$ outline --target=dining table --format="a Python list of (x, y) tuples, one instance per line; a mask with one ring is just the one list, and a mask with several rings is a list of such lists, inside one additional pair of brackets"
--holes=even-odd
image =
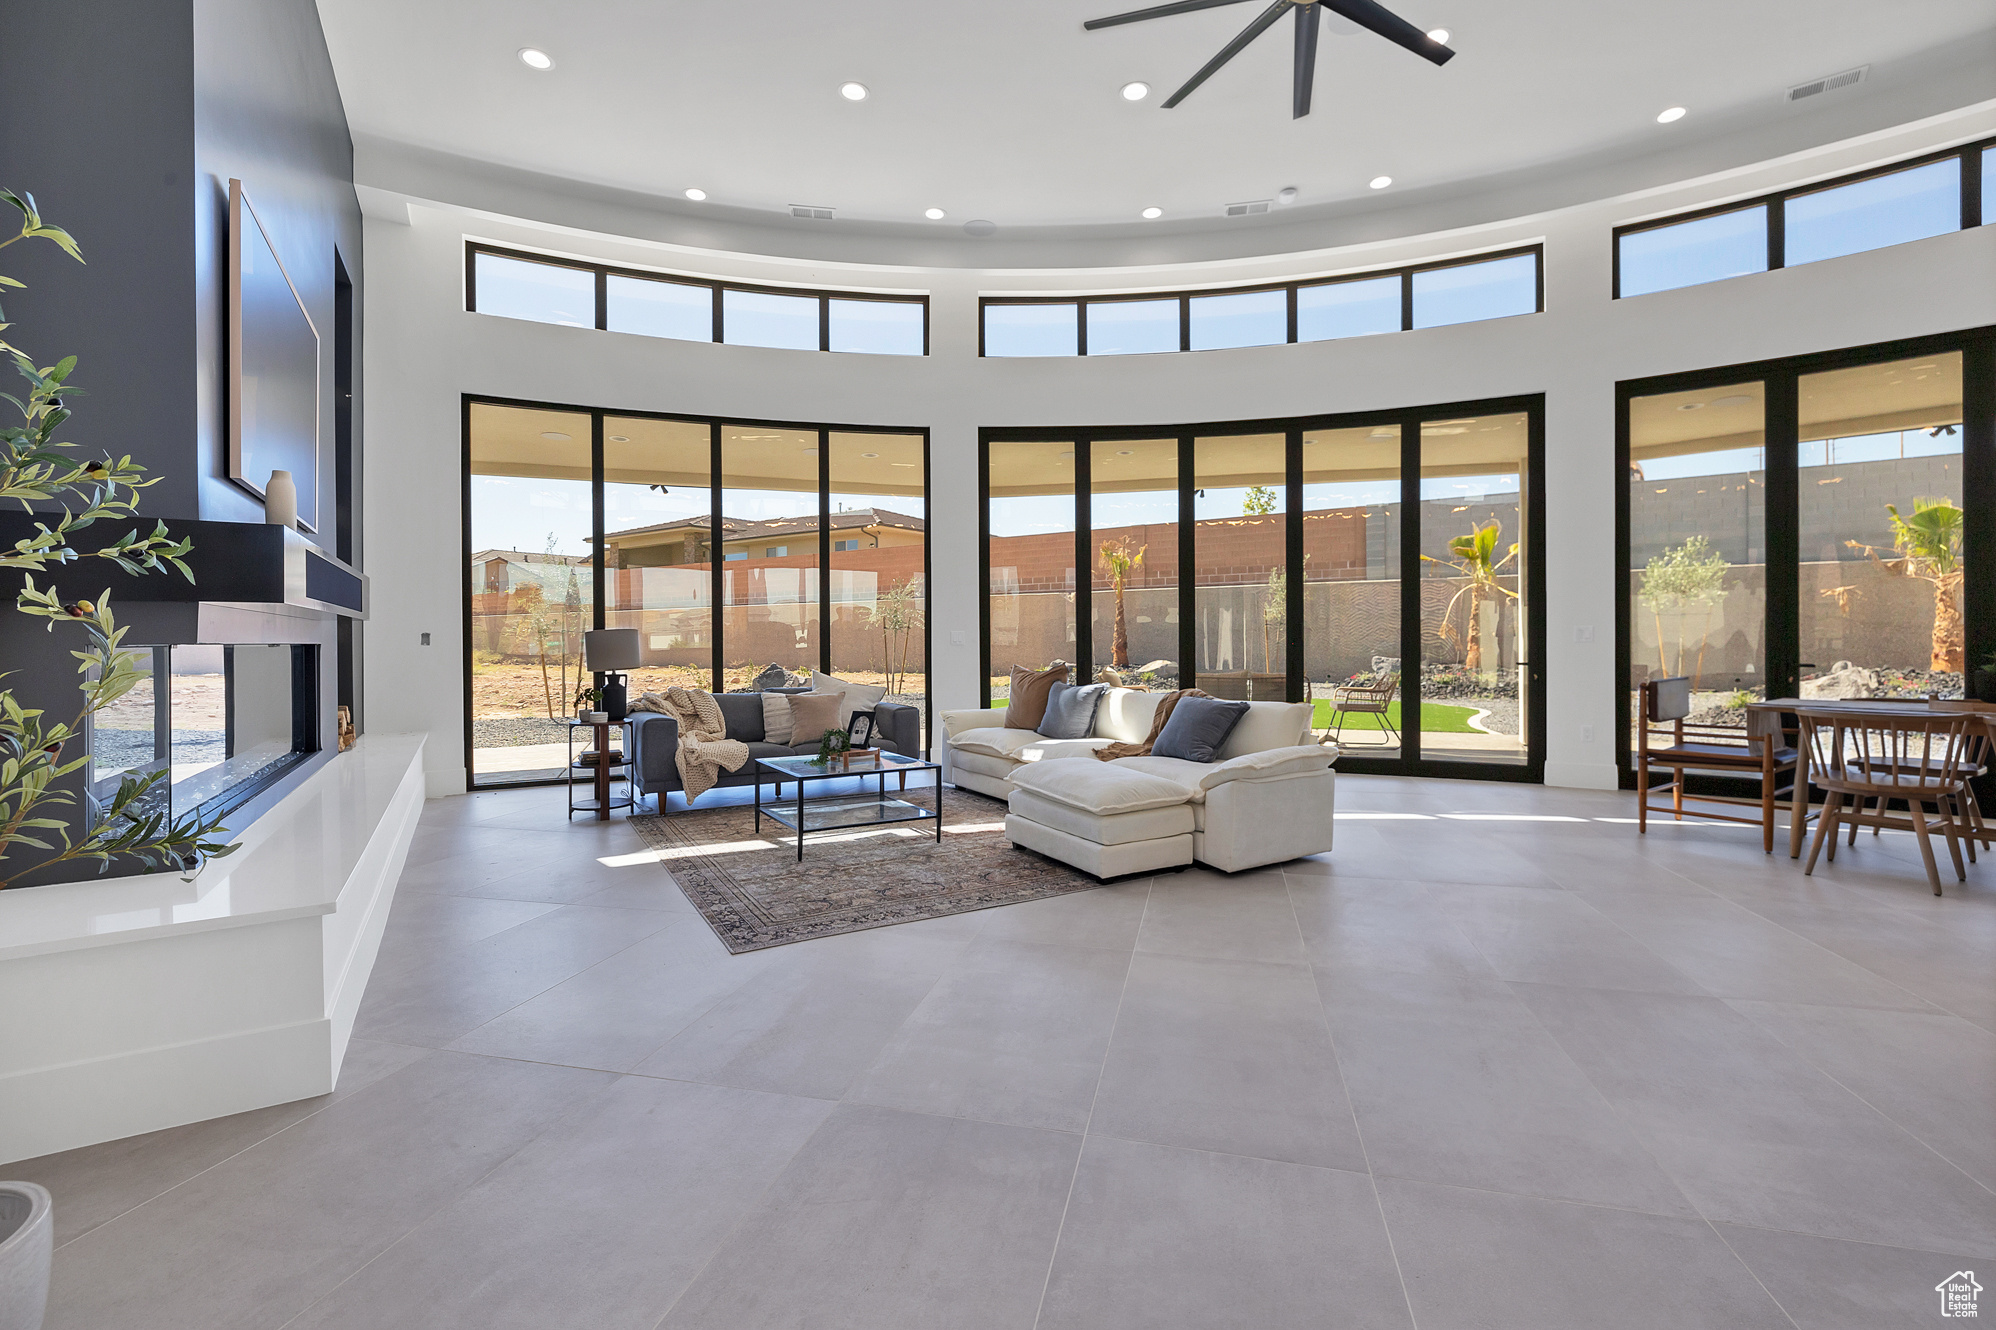
[[(1931, 698), (1906, 700), (1877, 698), (1835, 699), (1783, 697), (1751, 702), (1746, 706), (1746, 732), (1749, 737), (1772, 736), (1777, 742), (1799, 729), (1798, 710), (1817, 715), (1879, 715), (1901, 718), (1955, 717), (1967, 712), (1976, 717), (1985, 735), (1996, 741), (1996, 703)], [(1808, 821), (1821, 814), (1809, 811), (1810, 755), (1808, 746), (1798, 741), (1793, 804), (1791, 814), (1789, 845), (1791, 859), (1800, 858)]]

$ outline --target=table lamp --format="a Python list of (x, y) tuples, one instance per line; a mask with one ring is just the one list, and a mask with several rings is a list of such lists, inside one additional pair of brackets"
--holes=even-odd
[(637, 668), (641, 663), (639, 631), (635, 629), (605, 629), (586, 632), (584, 644), (586, 667), (595, 673), (598, 687), (602, 690), (602, 708), (612, 722), (620, 722), (627, 717), (627, 679), (623, 672)]

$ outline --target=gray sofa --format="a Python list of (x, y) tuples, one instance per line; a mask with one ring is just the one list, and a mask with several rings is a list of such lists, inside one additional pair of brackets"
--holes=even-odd
[[(677, 766), (678, 732), (676, 720), (657, 714), (632, 713), (633, 775), (639, 797), (656, 796), (658, 812), (666, 812), (665, 795), (683, 789)], [(743, 786), (755, 783), (757, 758), (792, 755), (816, 756), (818, 743), (790, 746), (764, 742), (761, 693), (733, 692), (715, 695), (726, 722), (728, 737), (746, 741), (750, 756), (740, 769), (723, 773), (718, 786)], [(910, 757), (920, 755), (921, 717), (918, 708), (906, 704), (882, 702), (875, 707), (876, 745)]]

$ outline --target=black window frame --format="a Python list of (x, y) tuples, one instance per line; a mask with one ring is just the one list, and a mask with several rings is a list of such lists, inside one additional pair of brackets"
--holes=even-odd
[[(472, 651), (476, 586), (472, 574), (472, 408), (477, 405), (590, 415), (591, 421), (591, 570), (593, 582), (592, 629), (607, 627), (608, 570), (604, 560), (605, 427), (607, 418), (649, 419), (709, 426), (710, 533), (723, 530), (724, 431), (731, 426), (811, 432), (817, 435), (819, 460), (818, 533), (820, 621), (818, 671), (832, 674), (832, 579), (824, 574), (831, 568), (830, 437), (834, 434), (871, 434), (922, 438), (924, 508), (923, 575), (925, 597), (934, 595), (933, 542), (929, 521), (934, 499), (933, 446), (930, 427), (786, 421), (710, 414), (602, 407), (466, 392), (461, 395), (461, 609), (463, 753), (467, 790), (562, 785), (568, 777), (479, 783), (474, 766), (473, 686)], [(726, 651), (722, 590), (725, 560), (746, 555), (710, 559), (715, 620), (709, 682), (716, 692), (724, 683)], [(934, 614), (925, 611), (922, 629), (926, 670), (923, 729), (933, 747), (935, 708)]]
[[(477, 314), (476, 262), (479, 254), (593, 273), (595, 290), (594, 329), (607, 330), (608, 279), (612, 276), (709, 289), (712, 312), (710, 343), (747, 346), (726, 342), (722, 292), (730, 290), (756, 294), (809, 298), (817, 301), (818, 351), (830, 353), (830, 302), (836, 300), (918, 305), (922, 308), (922, 357), (931, 354), (931, 302), (927, 293), (904, 295), (870, 291), (852, 291), (828, 288), (794, 288), (711, 278), (704, 278), (604, 264), (469, 240), (465, 242), (465, 309)], [(885, 354), (864, 352), (839, 352), (835, 354)], [(661, 340), (699, 340), (666, 338)]]
[[(1767, 272), (1785, 268), (1785, 207), (1788, 201), (1958, 158), (1960, 195), (1959, 230), (1971, 230), (1989, 220), (1981, 216), (1982, 152), (1996, 147), (1996, 136), (1899, 160), (1811, 183), (1613, 227), (1611, 245), (1611, 299), (1622, 299), (1622, 243), (1623, 237), (1758, 207), (1766, 207), (1767, 245)], [(1671, 287), (1664, 290), (1683, 290), (1689, 287)], [(1710, 285), (1702, 281), (1688, 286)]]
[[(1093, 670), (1093, 581), (1090, 571), (1092, 470), (1086, 463), (1094, 444), (1176, 438), (1179, 443), (1179, 567), (1194, 569), (1192, 506), (1195, 440), (1233, 435), (1285, 435), (1286, 557), (1288, 572), (1287, 695), (1290, 701), (1304, 701), (1306, 646), (1300, 627), (1304, 610), (1302, 474), (1304, 434), (1316, 430), (1397, 425), (1402, 434), (1401, 548), (1394, 560), (1403, 589), (1420, 582), (1420, 445), (1422, 423), (1451, 417), (1522, 413), (1527, 417), (1528, 451), (1525, 470), (1526, 615), (1528, 687), (1524, 762), (1515, 763), (1426, 758), (1420, 753), (1420, 689), (1401, 689), (1403, 744), (1398, 757), (1371, 757), (1351, 748), (1341, 754), (1338, 769), (1356, 773), (1480, 779), (1543, 784), (1548, 732), (1544, 655), (1548, 629), (1546, 546), (1546, 394), (1534, 393), (1495, 398), (1419, 404), (1410, 407), (1292, 417), (1133, 426), (1069, 427), (982, 427), (978, 439), (978, 637), (979, 705), (991, 707), (991, 588), (990, 455), (992, 442), (1072, 442), (1077, 457), (1074, 477), (1076, 564), (1074, 592), (1075, 657), (1082, 672)], [(1182, 663), (1195, 659), (1197, 578), (1181, 574), (1179, 582), (1179, 658)], [(1421, 616), (1401, 615), (1400, 645), (1403, 660), (1421, 661)], [(1197, 674), (1181, 668), (1180, 686), (1196, 686)]]
[[(1400, 281), (1401, 331), (1413, 331), (1413, 274), (1468, 266), (1528, 255), (1535, 260), (1535, 306), (1530, 315), (1545, 312), (1545, 267), (1543, 242), (1483, 253), (1327, 277), (1222, 287), (1123, 292), (1067, 296), (980, 296), (978, 304), (978, 357), (986, 358), (985, 310), (992, 306), (1071, 305), (1077, 309), (1077, 358), (1089, 355), (1087, 344), (1087, 305), (1172, 300), (1179, 302), (1179, 352), (1192, 352), (1190, 302), (1196, 298), (1277, 292), (1286, 293), (1287, 325), (1285, 340), (1246, 347), (1208, 348), (1212, 351), (1253, 350), (1268, 346), (1312, 344), (1344, 338), (1319, 339), (1298, 343), (1297, 291), (1304, 289), (1398, 277)], [(1045, 357), (991, 357), (1005, 359), (1066, 359), (1065, 354)], [(1524, 317), (1520, 315), (1501, 315), (1496, 318)]]

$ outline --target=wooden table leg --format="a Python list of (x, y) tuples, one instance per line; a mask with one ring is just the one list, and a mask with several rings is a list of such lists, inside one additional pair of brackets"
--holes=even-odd
[[(1797, 757), (1791, 806), (1791, 822), (1789, 845), (1791, 859), (1799, 859), (1804, 841), (1810, 800), (1809, 765), (1809, 747), (1798, 734)], [(1770, 737), (1767, 742), (1774, 743), (1776, 737)]]

